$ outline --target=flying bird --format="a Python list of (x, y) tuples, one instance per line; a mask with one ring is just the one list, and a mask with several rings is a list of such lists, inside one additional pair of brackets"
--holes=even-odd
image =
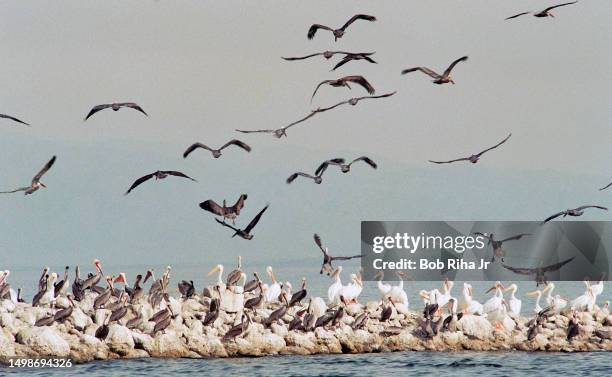
[(323, 254), (323, 261), (320, 273), (326, 272), (329, 276), (334, 269), (332, 265), (333, 261), (338, 260), (348, 260), (356, 258), (361, 258), (363, 255), (345, 256), (333, 256), (329, 254), (327, 247), (323, 247), (321, 239), (319, 235), (315, 233), (314, 236), (314, 240), (316, 244), (319, 248)]
[(201, 143), (197, 142), (193, 144), (182, 154), (185, 159), (190, 153), (199, 148), (205, 149), (211, 152), (214, 158), (218, 158), (222, 155), (221, 151), (225, 148), (229, 146), (234, 145), (243, 149), (248, 152), (251, 152), (251, 147), (245, 143), (236, 139), (234, 139), (229, 141), (222, 146), (218, 149), (213, 149)]
[(541, 11), (537, 12), (522, 12), (509, 17), (505, 18), (505, 20), (508, 20), (516, 18), (524, 15), (533, 13), (533, 16), (536, 17), (540, 18), (547, 17), (553, 17), (554, 19), (554, 15), (550, 12), (556, 8), (573, 4), (577, 3), (577, 1), (572, 1), (574, 2), (568, 2), (551, 6)]
[(364, 60), (370, 63), (377, 64), (377, 62), (370, 57), (373, 53), (349, 53), (344, 57), (333, 67), (332, 71), (333, 71), (351, 61), (362, 60)]
[(47, 186), (43, 183), (41, 181), (42, 176), (52, 167), (56, 159), (56, 156), (53, 156), (44, 166), (32, 179), (30, 186), (26, 187), (19, 188), (11, 191), (0, 192), (1, 193), (13, 193), (21, 191), (24, 191), (25, 195), (28, 195), (33, 193), (42, 187), (46, 188)]
[(548, 282), (545, 276), (546, 272), (553, 272), (558, 270), (565, 265), (571, 262), (575, 257), (575, 256), (558, 263), (553, 264), (548, 266), (532, 268), (525, 268), (513, 267), (502, 263), (503, 267), (517, 274), (526, 275), (535, 275), (536, 286), (539, 286), (541, 284), (547, 285)]
[(313, 39), (318, 29), (328, 30), (332, 32), (336, 41), (341, 38), (345, 33), (347, 28), (355, 21), (360, 19), (372, 22), (376, 21), (376, 17), (368, 15), (362, 14), (357, 14), (347, 21), (341, 28), (337, 29), (333, 29), (327, 26), (319, 24), (313, 24), (309, 29), (307, 35), (308, 39)]
[(254, 236), (250, 233), (257, 224), (266, 210), (268, 209), (269, 205), (266, 205), (251, 221), (247, 226), (247, 227), (243, 229), (239, 229), (232, 226), (220, 220), (214, 219), (220, 224), (231, 229), (235, 232), (231, 237), (239, 236), (244, 239), (251, 240)]
[(568, 216), (576, 217), (581, 216), (584, 214), (585, 209), (592, 208), (596, 208), (604, 210), (608, 210), (608, 208), (602, 206), (594, 205), (585, 205), (580, 207), (572, 209), (569, 209), (562, 211), (550, 216), (546, 219), (539, 225), (541, 225), (550, 221), (551, 220), (561, 216), (565, 217)]
[(157, 171), (155, 172), (138, 178), (126, 192), (125, 195), (129, 194), (131, 191), (141, 184), (147, 181), (152, 178), (155, 178), (155, 180), (165, 179), (169, 176), (175, 176), (189, 179), (195, 182), (197, 182), (196, 180), (188, 176), (181, 172), (177, 171)]
[(84, 120), (86, 120), (96, 113), (100, 111), (111, 107), (113, 111), (117, 111), (123, 107), (131, 108), (136, 110), (142, 113), (147, 116), (149, 115), (137, 104), (132, 102), (126, 102), (124, 103), (120, 103), (102, 104), (94, 106), (87, 115)]
[(375, 90), (369, 82), (362, 76), (356, 75), (352, 76), (346, 76), (341, 78), (330, 80), (325, 80), (319, 83), (315, 89), (313, 93), (311, 98), (311, 102), (315, 95), (321, 85), (327, 84), (333, 87), (346, 87), (350, 90), (349, 82), (358, 84), (364, 88), (371, 95), (375, 93)]
[(496, 240), (493, 233), (487, 234), (488, 233), (475, 232), (474, 234), (487, 238), (488, 240), (487, 244), (492, 246), (493, 252), (493, 256), (491, 262), (495, 261), (495, 257), (500, 257), (502, 262), (504, 261), (505, 251), (502, 247), (503, 243), (509, 241), (518, 240), (525, 236), (532, 235), (528, 233), (523, 233), (519, 234), (500, 240)]
[[(296, 172), (292, 174), (286, 179), (286, 183), (289, 184), (291, 183), (299, 176), (312, 179), (317, 184), (322, 184), (322, 176), (325, 171), (329, 165), (328, 161), (321, 164), (317, 169), (314, 176), (310, 174), (302, 172)], [(330, 161), (338, 162), (340, 161), (344, 162), (344, 159), (335, 159)]]
[(309, 119), (315, 115), (335, 108), (345, 104), (349, 104), (353, 106), (357, 105), (359, 101), (367, 99), (375, 99), (389, 97), (395, 94), (397, 92), (393, 92), (375, 96), (368, 96), (352, 98), (340, 102), (334, 105), (324, 108), (319, 108), (312, 110), (309, 114), (302, 118), (284, 127), (277, 129), (244, 130), (236, 129), (237, 132), (246, 133), (269, 133), (276, 137), (276, 138), (287, 137), (286, 133), (287, 129), (293, 126), (303, 122)]
[(428, 161), (434, 163), (439, 164), (443, 164), (456, 162), (461, 161), (468, 161), (474, 164), (478, 162), (482, 155), (489, 151), (494, 149), (505, 143), (511, 136), (511, 132), (506, 138), (497, 144), (478, 153), (470, 156), (447, 161), (436, 161), (430, 160)]
[(224, 221), (229, 218), (234, 223), (236, 217), (240, 215), (240, 210), (244, 207), (244, 203), (247, 198), (247, 194), (241, 194), (236, 203), (232, 206), (227, 206), (225, 200), (223, 200), (223, 204), (222, 206), (218, 204), (213, 200), (209, 199), (199, 204), (200, 208), (204, 210), (212, 213), (223, 218), (223, 222)]
[(377, 169), (377, 164), (373, 160), (366, 156), (362, 156), (353, 160), (346, 165), (344, 159), (340, 158), (328, 160), (321, 164), (314, 173), (319, 173), (319, 169), (326, 168), (328, 167), (325, 165), (334, 165), (339, 166), (342, 172), (345, 173), (349, 172), (352, 164), (359, 161), (362, 161), (366, 163), (374, 169)]
[(420, 71), (428, 75), (434, 79), (433, 83), (438, 84), (444, 84), (448, 83), (455, 84), (455, 83), (450, 74), (453, 69), (457, 63), (467, 61), (469, 56), (464, 56), (452, 62), (449, 67), (445, 70), (443, 74), (441, 75), (430, 69), (426, 67), (415, 67), (403, 70), (401, 73), (403, 75), (412, 72), (416, 71)]
[(8, 115), (4, 114), (0, 114), (0, 118), (9, 119), (18, 123), (20, 123), (27, 126), (29, 126), (31, 125), (15, 117)]

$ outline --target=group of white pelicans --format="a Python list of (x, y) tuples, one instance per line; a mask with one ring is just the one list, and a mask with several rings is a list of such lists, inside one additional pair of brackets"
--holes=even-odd
[[(286, 305), (295, 301), (301, 305), (301, 300), (306, 298), (306, 281), (302, 277), (301, 290), (295, 292), (290, 282), (282, 283), (277, 281), (271, 265), (265, 269), (270, 280), (269, 284), (260, 280), (259, 276), (255, 273), (255, 281), (247, 281), (247, 275), (242, 271), (240, 258), (238, 268), (230, 272), (224, 281), (223, 277), (224, 265), (218, 265), (209, 272), (209, 276), (218, 273), (216, 281), (213, 285), (206, 288), (203, 295), (212, 298), (219, 298), (220, 309), (229, 313), (240, 313), (246, 310)], [(453, 317), (457, 314), (483, 316), (498, 328), (510, 331), (517, 325), (511, 317), (521, 315), (522, 302), (517, 296), (518, 286), (513, 283), (505, 288), (499, 280), (486, 293), (494, 291), (493, 295), (483, 304), (475, 299), (472, 285), (464, 282), (460, 300), (452, 294), (454, 281), (444, 280), (441, 289), (423, 290), (418, 293), (426, 306), (436, 304), (439, 310), (447, 309)], [(355, 313), (363, 312), (363, 306), (357, 301), (363, 289), (362, 272), (350, 274), (350, 281), (344, 285), (341, 279), (342, 267), (338, 266), (331, 274), (332, 283), (327, 290), (327, 303), (321, 297), (311, 297), (308, 303), (308, 311), (322, 316), (329, 308), (344, 307), (347, 311)], [(585, 280), (585, 293), (571, 300), (558, 294), (553, 294), (555, 287), (554, 283), (548, 283), (544, 289), (526, 293), (530, 297), (535, 297), (534, 314), (543, 310), (542, 305), (558, 313), (565, 310), (592, 311), (596, 305), (597, 297), (602, 294), (604, 287), (603, 278), (595, 283)], [(383, 274), (379, 273), (376, 277), (381, 307), (394, 307), (396, 313), (409, 314), (409, 304), (408, 297), (404, 289), (404, 274), (398, 273), (397, 286), (383, 282)], [(58, 274), (52, 273), (47, 275), (46, 289), (35, 298), (36, 306), (53, 306), (58, 297), (75, 298), (69, 292), (68, 267), (59, 287)], [(129, 291), (129, 295), (119, 296), (118, 301), (132, 301), (136, 289), (143, 290), (140, 286), (140, 275), (134, 286), (130, 287), (125, 273), (120, 273), (117, 277), (107, 276), (106, 281), (111, 291), (115, 289), (113, 283), (124, 283), (124, 293)], [(16, 303), (23, 301), (19, 293), (11, 289), (7, 281), (10, 271), (0, 271), (0, 300), (8, 299)], [(159, 283), (153, 278), (152, 287), (156, 285), (166, 291), (170, 273), (169, 265)], [(247, 305), (249, 299), (260, 298), (256, 307)], [(186, 298), (184, 287), (187, 282), (183, 281), (179, 285), (179, 291)], [(148, 310), (155, 310), (156, 306), (163, 307), (162, 298)], [(95, 263), (99, 276), (101, 272), (98, 259)], [(100, 295), (100, 286), (96, 292), (91, 286), (90, 289)], [(608, 308), (609, 302), (605, 301), (604, 308)], [(195, 291), (191, 282), (191, 293)], [(509, 292), (508, 296), (504, 297), (504, 292)], [(96, 275), (90, 274), (89, 279)]]

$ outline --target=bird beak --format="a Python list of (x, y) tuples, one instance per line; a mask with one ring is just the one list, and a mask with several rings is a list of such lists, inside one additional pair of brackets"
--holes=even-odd
[(150, 270), (148, 270), (143, 281), (143, 283), (146, 283), (147, 280), (153, 276), (153, 272)]
[(40, 182), (39, 183), (42, 187), (47, 188), (47, 187), (44, 183)]
[(497, 287), (497, 285), (494, 285), (488, 289), (485, 293), (485, 294), (490, 292), (496, 289)]
[(424, 300), (429, 300), (429, 297), (427, 293), (423, 291), (422, 290), (419, 294), (421, 298), (426, 299)]
[(526, 296), (530, 297), (534, 297), (538, 295), (541, 292), (536, 290), (536, 291), (526, 293)]
[(210, 276), (219, 271), (219, 267), (217, 266), (216, 266), (208, 272), (207, 276)]
[(375, 274), (375, 279), (380, 279), (381, 279), (381, 281), (384, 276), (384, 272), (382, 271), (380, 271)]
[(545, 293), (549, 291), (551, 287), (552, 286), (548, 285), (542, 290), (542, 293)]
[(469, 295), (472, 297), (473, 297), (473, 290), (471, 286), (470, 288), (468, 288)]
[(125, 283), (125, 279), (124, 279), (123, 275), (120, 274), (117, 278), (114, 279), (114, 283)]
[(507, 287), (502, 291), (506, 292), (511, 290), (514, 288), (511, 286)]

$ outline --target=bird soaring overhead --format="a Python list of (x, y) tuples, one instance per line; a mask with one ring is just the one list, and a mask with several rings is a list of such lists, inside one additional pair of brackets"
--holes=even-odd
[(28, 126), (30, 126), (31, 125), (15, 117), (8, 115), (4, 114), (0, 114), (0, 118), (12, 120), (12, 121)]
[(231, 229), (235, 232), (232, 237), (238, 236), (247, 240), (251, 240), (254, 236), (250, 233), (260, 220), (264, 212), (268, 209), (269, 205), (266, 205), (251, 221), (244, 229), (239, 229), (232, 226), (220, 220), (214, 219), (220, 224)]
[(321, 164), (314, 173), (318, 173), (321, 168), (325, 165), (334, 165), (339, 166), (343, 173), (348, 173), (350, 170), (352, 164), (359, 161), (363, 161), (364, 162), (374, 169), (377, 169), (377, 164), (373, 160), (366, 156), (362, 156), (353, 160), (347, 164), (344, 163), (344, 159), (339, 158), (328, 160)]
[(118, 103), (102, 104), (94, 106), (87, 115), (84, 120), (88, 119), (93, 115), (98, 112), (105, 109), (110, 108), (114, 111), (117, 111), (123, 107), (130, 108), (134, 109), (142, 113), (147, 116), (149, 115), (137, 104), (132, 102), (125, 102), (123, 103)]
[(125, 195), (129, 194), (133, 190), (141, 184), (151, 179), (151, 178), (155, 178), (155, 180), (159, 180), (167, 178), (169, 176), (175, 176), (189, 179), (195, 182), (197, 182), (196, 180), (188, 176), (181, 172), (177, 171), (157, 171), (152, 173), (148, 174), (137, 179), (126, 192)]
[(494, 149), (505, 143), (511, 136), (513, 134), (509, 134), (506, 138), (497, 144), (478, 153), (470, 156), (446, 161), (436, 161), (430, 160), (428, 161), (434, 163), (439, 164), (443, 164), (456, 162), (461, 161), (468, 161), (474, 164), (478, 162), (482, 155), (489, 151)]
[(201, 143), (197, 142), (188, 147), (183, 154), (183, 157), (186, 158), (190, 153), (199, 148), (205, 149), (211, 152), (214, 158), (218, 158), (222, 155), (221, 151), (225, 148), (229, 146), (234, 145), (243, 149), (248, 152), (251, 152), (251, 147), (245, 143), (236, 139), (234, 139), (229, 141), (222, 146), (218, 149), (214, 149), (207, 146)]
[(541, 284), (548, 284), (546, 277), (546, 272), (553, 272), (558, 270), (565, 265), (571, 262), (575, 257), (575, 256), (560, 262), (546, 266), (542, 267), (530, 268), (525, 268), (513, 267), (502, 263), (503, 267), (517, 274), (526, 275), (535, 275), (535, 280), (538, 287)]
[(403, 75), (412, 72), (416, 71), (420, 71), (428, 75), (434, 79), (432, 83), (439, 84), (444, 84), (448, 83), (455, 84), (455, 83), (450, 74), (453, 69), (458, 62), (463, 62), (468, 60), (468, 56), (464, 56), (458, 59), (457, 59), (451, 63), (449, 67), (445, 70), (443, 74), (439, 74), (432, 70), (426, 67), (422, 66), (405, 69), (400, 73)]
[(376, 17), (369, 15), (361, 14), (357, 14), (352, 17), (341, 27), (337, 29), (333, 29), (327, 26), (319, 24), (313, 24), (309, 29), (307, 35), (308, 39), (313, 39), (318, 29), (328, 30), (332, 32), (336, 41), (341, 38), (342, 38), (345, 33), (347, 28), (354, 22), (357, 20), (364, 20), (372, 22), (376, 21)]
[(550, 216), (543, 221), (541, 225), (561, 216), (563, 217), (570, 216), (574, 217), (578, 217), (583, 215), (585, 210), (589, 208), (595, 208), (608, 211), (608, 208), (602, 206), (594, 205), (585, 205), (572, 209), (567, 209)]
[(568, 2), (555, 5), (548, 7), (543, 10), (536, 12), (526, 11), (528, 12), (523, 12), (513, 15), (509, 17), (505, 18), (505, 20), (509, 20), (512, 19), (528, 14), (533, 14), (534, 17), (542, 18), (546, 17), (550, 17), (554, 18), (554, 16), (551, 11), (556, 8), (565, 6), (577, 3), (577, 1), (571, 1), (573, 2)]
[(223, 205), (218, 205), (214, 200), (210, 199), (203, 202), (198, 205), (204, 210), (212, 213), (223, 218), (223, 220), (228, 219), (234, 221), (236, 217), (240, 215), (241, 210), (244, 206), (245, 201), (248, 197), (247, 194), (242, 194), (237, 201), (233, 206), (227, 206), (225, 200), (223, 200)]
[(13, 193), (21, 191), (24, 191), (25, 195), (28, 195), (33, 193), (42, 187), (46, 188), (47, 186), (43, 183), (41, 181), (42, 176), (52, 167), (56, 159), (56, 156), (53, 156), (43, 167), (32, 179), (30, 186), (19, 188), (11, 191), (1, 192), (0, 193)]
[(348, 260), (356, 258), (361, 258), (363, 255), (345, 256), (332, 256), (329, 252), (327, 247), (323, 247), (321, 239), (319, 235), (315, 233), (314, 236), (314, 240), (316, 244), (319, 248), (323, 254), (323, 260), (321, 269), (319, 274), (327, 273), (329, 276), (334, 269), (332, 265), (333, 261), (338, 260)]
[(343, 163), (345, 159), (332, 159), (334, 160), (329, 160), (322, 163), (317, 169), (314, 175), (302, 172), (296, 172), (292, 174), (287, 178), (286, 183), (289, 184), (291, 183), (299, 176), (312, 179), (316, 184), (322, 184), (322, 176), (331, 162), (338, 163)]
[(371, 95), (375, 93), (375, 90), (369, 82), (362, 76), (356, 75), (351, 76), (346, 76), (341, 78), (329, 80), (325, 80), (319, 83), (312, 94), (311, 102), (314, 97), (316, 93), (321, 85), (327, 84), (333, 87), (346, 87), (350, 90), (349, 82), (358, 84), (364, 88)]

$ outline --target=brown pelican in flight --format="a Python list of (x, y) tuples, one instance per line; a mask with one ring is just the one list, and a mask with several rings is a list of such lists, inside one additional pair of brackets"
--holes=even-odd
[(581, 216), (584, 214), (585, 209), (592, 208), (596, 208), (604, 210), (608, 210), (608, 208), (602, 206), (594, 205), (585, 205), (577, 208), (571, 209), (569, 209), (562, 211), (550, 216), (541, 223), (540, 225), (546, 223), (551, 220), (561, 216), (565, 217), (568, 216), (576, 217)]
[(266, 205), (251, 221), (244, 229), (239, 229), (232, 226), (220, 220), (214, 219), (220, 224), (231, 229), (235, 232), (232, 236), (232, 238), (236, 236), (240, 236), (242, 238), (247, 240), (251, 240), (254, 236), (250, 233), (257, 224), (265, 211), (268, 209), (269, 205)]
[(451, 72), (457, 63), (467, 61), (469, 56), (464, 56), (452, 62), (449, 67), (445, 70), (443, 74), (441, 75), (430, 69), (426, 67), (415, 67), (407, 69), (402, 70), (401, 75), (416, 71), (420, 71), (428, 75), (434, 79), (433, 83), (438, 84), (444, 84), (448, 83), (455, 84), (455, 83), (450, 75)]
[(8, 115), (4, 114), (0, 114), (0, 118), (7, 119), (9, 119), (15, 122), (28, 126), (30, 126), (31, 125), (15, 117)]
[(207, 200), (199, 204), (200, 208), (204, 210), (212, 213), (223, 218), (223, 222), (224, 221), (229, 218), (235, 224), (235, 218), (240, 215), (240, 212), (244, 205), (245, 200), (248, 198), (247, 194), (241, 194), (236, 203), (232, 206), (226, 206), (226, 200), (223, 200), (223, 204), (222, 206), (218, 204), (212, 199)]
[(478, 162), (482, 155), (489, 151), (494, 149), (505, 143), (511, 136), (511, 132), (507, 137), (497, 144), (478, 153), (470, 156), (446, 161), (436, 161), (430, 160), (428, 161), (434, 163), (439, 164), (443, 164), (456, 162), (461, 161), (468, 161), (474, 164)]
[(137, 104), (132, 102), (127, 102), (123, 103), (102, 104), (94, 106), (87, 115), (84, 120), (86, 121), (88, 119), (93, 115), (98, 112), (105, 109), (110, 108), (114, 111), (118, 111), (120, 108), (125, 107), (134, 109), (142, 113), (147, 116), (149, 115)]
[(316, 171), (314, 176), (310, 174), (302, 172), (296, 172), (292, 174), (286, 179), (286, 183), (289, 184), (293, 182), (298, 176), (301, 176), (307, 178), (313, 179), (314, 183), (318, 184), (322, 184), (322, 176), (328, 166), (331, 162), (336, 163), (344, 162), (344, 159), (333, 159), (324, 162), (318, 167)]
[(548, 272), (553, 272), (558, 270), (565, 265), (572, 261), (575, 257), (575, 256), (558, 263), (553, 264), (548, 266), (533, 268), (525, 268), (513, 267), (502, 263), (503, 267), (517, 274), (526, 275), (534, 275), (535, 277), (536, 286), (539, 286), (541, 284), (547, 285), (548, 283), (545, 274)]
[(602, 191), (612, 186), (612, 183), (609, 183), (609, 184), (599, 189), (599, 191)]
[(363, 255), (345, 256), (333, 256), (329, 254), (327, 247), (323, 247), (321, 239), (319, 235), (315, 233), (314, 236), (314, 240), (316, 244), (319, 248), (323, 254), (323, 261), (320, 273), (326, 272), (329, 276), (334, 270), (332, 265), (333, 261), (338, 260), (348, 260), (356, 258), (361, 258)]
[(211, 152), (214, 158), (218, 158), (222, 155), (221, 151), (225, 148), (231, 145), (237, 146), (243, 149), (248, 152), (251, 152), (251, 147), (238, 139), (234, 139), (229, 141), (222, 146), (218, 149), (213, 149), (201, 143), (197, 142), (193, 144), (184, 152), (183, 157), (185, 158), (193, 151), (198, 148), (202, 148), (207, 150)]
[(344, 57), (341, 60), (341, 61), (336, 64), (332, 70), (333, 71), (347, 63), (351, 61), (358, 60), (364, 60), (370, 63), (377, 64), (377, 62), (373, 60), (370, 56), (370, 55), (374, 54), (373, 52), (371, 53), (360, 53), (348, 54)]
[(270, 133), (277, 138), (280, 138), (284, 136), (287, 137), (286, 133), (287, 129), (302, 122), (303, 122), (317, 114), (330, 110), (345, 104), (349, 104), (353, 106), (357, 105), (358, 102), (365, 99), (375, 99), (389, 97), (395, 94), (397, 92), (390, 92), (392, 93), (381, 94), (383, 95), (358, 97), (342, 101), (332, 106), (324, 108), (319, 108), (312, 110), (309, 114), (302, 118), (284, 127), (277, 129), (244, 130), (236, 129), (237, 132), (246, 133)]
[(350, 170), (352, 164), (359, 161), (362, 161), (366, 163), (374, 169), (377, 169), (377, 164), (373, 160), (366, 156), (361, 156), (351, 161), (350, 163), (346, 164), (344, 159), (340, 158), (328, 160), (321, 164), (314, 173), (318, 173), (320, 169), (327, 168), (326, 164), (327, 165), (338, 165), (343, 173), (348, 173)]
[(338, 29), (333, 29), (327, 26), (319, 24), (313, 24), (309, 29), (307, 35), (308, 39), (313, 39), (318, 29), (322, 29), (327, 30), (332, 32), (336, 41), (343, 36), (349, 26), (355, 21), (360, 19), (373, 22), (376, 21), (376, 17), (369, 15), (361, 14), (357, 14), (347, 21), (343, 26)]
[(521, 239), (522, 237), (532, 235), (528, 233), (523, 233), (519, 234), (500, 240), (496, 240), (493, 233), (488, 234), (488, 233), (475, 232), (474, 234), (481, 236), (488, 239), (487, 244), (492, 246), (493, 252), (493, 256), (491, 262), (495, 261), (495, 257), (500, 257), (503, 263), (505, 255), (505, 250), (503, 250), (502, 246), (504, 242)]
[(147, 181), (152, 178), (156, 180), (164, 179), (169, 176), (174, 176), (186, 178), (191, 180), (197, 182), (196, 180), (188, 176), (181, 172), (175, 171), (157, 171), (146, 175), (137, 179), (132, 185), (126, 192), (125, 195), (129, 194), (131, 191), (141, 184)]
[(0, 192), (1, 193), (13, 193), (21, 191), (24, 191), (25, 195), (28, 195), (33, 193), (42, 187), (46, 188), (46, 185), (40, 181), (42, 177), (53, 165), (56, 159), (56, 156), (53, 156), (44, 166), (32, 179), (30, 186), (26, 187), (19, 188), (11, 191)]
[(327, 84), (333, 87), (346, 87), (350, 90), (349, 82), (359, 84), (371, 95), (375, 94), (375, 90), (369, 82), (362, 76), (356, 75), (351, 76), (346, 76), (341, 78), (329, 80), (325, 80), (319, 83), (315, 89), (311, 97), (311, 102), (315, 95), (321, 85)]
[(547, 17), (553, 17), (554, 19), (554, 15), (550, 12), (556, 8), (573, 4), (577, 3), (577, 1), (572, 1), (574, 2), (568, 2), (551, 6), (541, 11), (537, 12), (522, 12), (512, 16), (505, 18), (505, 20), (508, 20), (516, 18), (520, 16), (533, 13), (533, 16), (536, 17), (540, 18)]

